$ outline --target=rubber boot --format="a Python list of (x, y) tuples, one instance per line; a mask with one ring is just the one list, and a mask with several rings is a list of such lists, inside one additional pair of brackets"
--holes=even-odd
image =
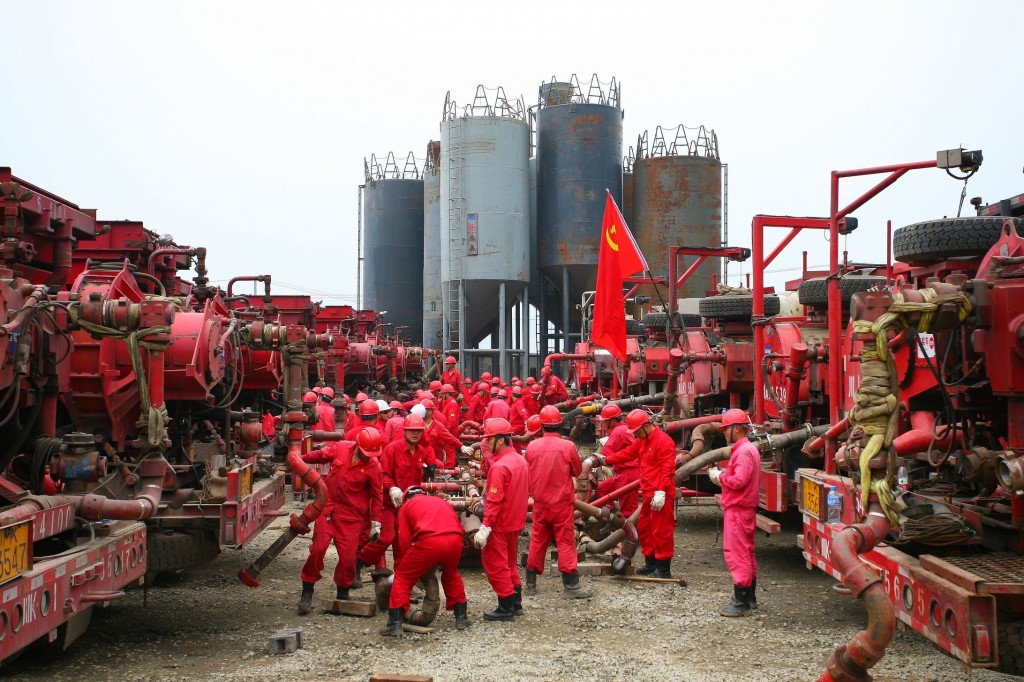
[(468, 617), (468, 606), (466, 602), (454, 604), (455, 625), (457, 630), (466, 630), (471, 624)]
[(363, 585), (361, 578), (361, 572), (365, 565), (357, 558), (355, 577), (351, 586), (351, 589), (360, 589)]
[(517, 616), (521, 616), (525, 613), (522, 602), (522, 586), (520, 585), (515, 587), (513, 607), (514, 615)]
[(382, 636), (401, 636), (403, 632), (402, 623), (403, 625), (403, 615), (401, 607), (397, 608), (390, 608), (388, 612), (388, 621), (385, 627), (378, 632)]
[(569, 599), (587, 599), (593, 596), (591, 588), (580, 586), (579, 575), (577, 572), (562, 572), (563, 594), (564, 598)]
[(739, 617), (751, 615), (751, 608), (747, 600), (747, 591), (750, 589), (734, 585), (734, 595), (732, 603), (720, 610), (720, 615), (727, 617)]
[(755, 576), (752, 582), (749, 591), (748, 595), (749, 597), (747, 601), (750, 607), (755, 610), (758, 609), (758, 606), (756, 590), (757, 581)]
[(498, 606), (495, 610), (483, 612), (483, 620), (488, 621), (509, 622), (515, 619), (514, 605), (515, 595), (514, 593), (504, 597), (498, 597)]
[(672, 577), (670, 568), (671, 564), (671, 559), (659, 560), (661, 559), (655, 561), (656, 565), (656, 570), (649, 576), (656, 578), (663, 578), (667, 579)]
[(339, 600), (343, 600), (347, 601), (350, 600), (349, 588), (343, 587), (339, 585), (337, 586), (336, 599)]
[(298, 615), (308, 615), (311, 611), (314, 587), (314, 583), (303, 581), (301, 594), (297, 609)]
[(657, 565), (655, 557), (652, 555), (645, 555), (645, 565), (636, 569), (634, 574), (644, 576), (653, 576), (657, 569)]
[(526, 571), (526, 581), (525, 594), (528, 596), (537, 596), (537, 572), (532, 570), (528, 569)]

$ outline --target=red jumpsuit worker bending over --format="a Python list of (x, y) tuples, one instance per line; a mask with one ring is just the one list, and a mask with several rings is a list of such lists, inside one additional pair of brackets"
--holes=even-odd
[(372, 427), (361, 431), (356, 442), (340, 441), (302, 457), (308, 463), (331, 463), (332, 467), (326, 478), (330, 517), (319, 540), (323, 547), (317, 546), (318, 539), (315, 532), (308, 557), (301, 571), (302, 592), (298, 606), (299, 616), (310, 612), (315, 583), (321, 578), (327, 546), (333, 541), (339, 556), (334, 578), (337, 589), (337, 599), (349, 599), (348, 591), (356, 577), (356, 553), (358, 540), (365, 527), (369, 524), (371, 541), (380, 536), (382, 513), (382, 478), (377, 458), (381, 453), (381, 435)]
[[(613, 468), (614, 475), (601, 481), (597, 486), (596, 493), (598, 497), (602, 497), (631, 483), (639, 478), (639, 468), (636, 459), (623, 454), (636, 440), (625, 425), (621, 410), (617, 405), (609, 404), (602, 408), (600, 420), (606, 423), (609, 435), (600, 453), (592, 456), (591, 468), (596, 463), (607, 464)], [(635, 492), (623, 496), (618, 499), (620, 510), (625, 517), (631, 517), (639, 505), (638, 496)]]
[(517, 566), (517, 546), (519, 534), (526, 525), (528, 501), (528, 473), (526, 461), (511, 447), (511, 425), (505, 419), (494, 419), (485, 422), (482, 444), (493, 453), (491, 463), (488, 469), (484, 497), (484, 514), (483, 523), (474, 537), (474, 544), (481, 549), (481, 559), (488, 581), (498, 597), (498, 608), (483, 613), (484, 621), (512, 621), (521, 611), (521, 583)]
[(674, 551), (675, 446), (672, 438), (651, 422), (649, 413), (641, 409), (634, 409), (627, 415), (626, 426), (637, 440), (623, 452), (623, 461), (636, 460), (639, 466), (640, 490), (643, 503), (637, 524), (641, 548), (646, 560), (645, 565), (636, 570), (636, 574), (662, 578), (671, 578), (670, 566)]
[(557, 375), (553, 374), (549, 366), (544, 366), (541, 371), (542, 379), (542, 384), (545, 386), (541, 403), (543, 405), (554, 405), (568, 400), (568, 393), (564, 383)]
[(386, 627), (379, 632), (384, 636), (402, 635), (403, 614), (409, 609), (411, 589), (423, 576), (440, 563), (441, 569), (441, 584), (445, 594), (445, 610), (454, 610), (457, 630), (464, 630), (469, 626), (466, 593), (458, 567), (463, 548), (463, 528), (454, 509), (445, 500), (427, 495), (419, 487), (410, 487), (405, 493), (405, 501), (398, 514), (398, 530), (397, 543), (403, 559), (396, 567), (389, 599), (389, 619)]
[(562, 414), (553, 406), (545, 406), (540, 413), (544, 436), (528, 444), (524, 457), (528, 465), (529, 491), (533, 499), (531, 536), (526, 575), (526, 594), (536, 595), (537, 575), (543, 574), (547, 551), (553, 536), (558, 550), (558, 567), (562, 577), (564, 597), (569, 599), (588, 598), (592, 596), (591, 590), (580, 587), (577, 569), (576, 535), (574, 521), (575, 479), (581, 474), (582, 464), (576, 446), (558, 433), (562, 423)]
[(732, 603), (719, 611), (721, 615), (729, 617), (750, 615), (751, 608), (757, 608), (756, 591), (756, 567), (755, 548), (756, 510), (758, 506), (761, 460), (759, 450), (747, 437), (750, 427), (748, 414), (739, 408), (725, 411), (721, 423), (721, 428), (732, 447), (726, 470), (715, 468), (709, 470), (710, 480), (722, 487), (721, 502), (724, 511), (723, 528), (723, 554), (734, 583), (734, 595)]

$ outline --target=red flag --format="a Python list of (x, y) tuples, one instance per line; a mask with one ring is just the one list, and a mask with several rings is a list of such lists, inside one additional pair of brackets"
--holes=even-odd
[(602, 225), (600, 247), (591, 336), (591, 342), (606, 349), (616, 358), (624, 362), (626, 358), (626, 327), (624, 297), (622, 288), (624, 279), (636, 273), (648, 270), (648, 266), (610, 193), (608, 192)]

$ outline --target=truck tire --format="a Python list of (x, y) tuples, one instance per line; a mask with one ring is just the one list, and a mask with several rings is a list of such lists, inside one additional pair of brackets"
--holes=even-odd
[(627, 318), (626, 323), (626, 331), (627, 335), (636, 336), (642, 336), (645, 332), (644, 325), (635, 319)]
[[(643, 326), (647, 329), (652, 329), (664, 331), (668, 318), (668, 314), (664, 313), (649, 313), (643, 317)], [(681, 324), (687, 327), (698, 327), (702, 326), (703, 321), (700, 315), (676, 312), (675, 315), (677, 327)]]
[[(1001, 229), (1006, 217), (964, 217), (920, 222), (897, 229), (893, 234), (893, 253), (896, 260), (906, 263), (924, 265), (952, 258), (969, 258), (984, 256), (1000, 237)], [(1020, 219), (1011, 218), (1019, 229)]]
[[(715, 296), (701, 299), (699, 303), (699, 310), (702, 317), (716, 318), (726, 320), (750, 320), (752, 315), (752, 296)], [(777, 296), (772, 295), (764, 297), (764, 315), (771, 316), (779, 314), (780, 310), (780, 303)]]
[(212, 531), (198, 530), (166, 531), (157, 531), (149, 530), (147, 534), (147, 563), (146, 584), (152, 583), (151, 579), (162, 573), (171, 573), (199, 566), (213, 560), (220, 552), (218, 539)]
[[(884, 285), (886, 281), (885, 277), (869, 276), (857, 276), (849, 275), (839, 279), (839, 284), (843, 305), (849, 305), (853, 294), (859, 292), (866, 291), (876, 286)], [(828, 278), (814, 278), (803, 281), (798, 290), (799, 301), (802, 305), (817, 306), (827, 306), (827, 300)]]
[[(997, 637), (999, 656), (998, 670), (1006, 674), (1019, 676), (1024, 675), (1024, 620), (1010, 620), (1007, 614), (999, 614), (997, 626)], [(1007, 615), (1007, 619), (1002, 618)]]

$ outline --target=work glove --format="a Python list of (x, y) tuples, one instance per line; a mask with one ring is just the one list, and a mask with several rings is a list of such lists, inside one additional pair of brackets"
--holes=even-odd
[(403, 499), (403, 494), (400, 488), (396, 487), (391, 487), (389, 490), (389, 495), (392, 502), (395, 508), (397, 508), (401, 506)]
[(433, 481), (435, 477), (437, 469), (436, 463), (431, 465), (424, 465), (424, 481)]
[(659, 511), (663, 509), (666, 499), (666, 495), (665, 491), (659, 490), (655, 492), (650, 504), (651, 509), (654, 511)]
[(474, 545), (480, 549), (484, 548), (491, 532), (491, 528), (486, 526), (480, 526), (474, 538)]
[(469, 458), (473, 458), (475, 454), (475, 449), (467, 445), (465, 445), (460, 448), (460, 453)]
[(606, 436), (598, 439), (597, 440), (598, 447), (595, 453), (596, 454), (600, 453), (603, 448), (606, 444), (610, 437)]
[(716, 485), (720, 485), (720, 477), (722, 473), (721, 469), (717, 467), (714, 467), (708, 470), (709, 479), (712, 483)]
[(381, 531), (381, 522), (377, 521), (370, 521), (370, 528), (369, 541), (373, 543), (377, 542), (379, 540)]
[(605, 462), (604, 457), (597, 453), (595, 453), (589, 458), (591, 461), (591, 469), (604, 466)]

